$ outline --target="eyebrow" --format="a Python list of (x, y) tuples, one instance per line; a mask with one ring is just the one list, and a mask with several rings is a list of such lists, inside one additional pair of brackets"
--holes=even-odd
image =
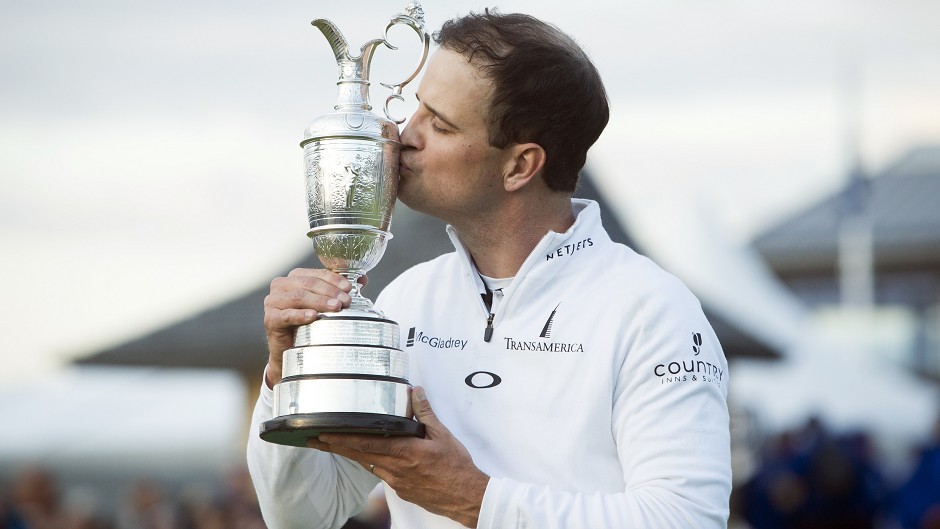
[(416, 93), (415, 95), (416, 99), (436, 117), (454, 129), (460, 132), (461, 128), (456, 125), (448, 119), (441, 113), (429, 105), (425, 103), (421, 102), (420, 96)]

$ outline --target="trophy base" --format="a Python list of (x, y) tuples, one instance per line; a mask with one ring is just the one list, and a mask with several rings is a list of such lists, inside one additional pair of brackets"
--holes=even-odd
[(322, 433), (347, 433), (395, 436), (425, 437), (425, 425), (411, 419), (390, 415), (367, 413), (353, 413), (327, 412), (322, 413), (298, 414), (274, 418), (261, 424), (260, 437), (265, 441), (277, 444), (299, 447), (306, 447), (307, 439), (317, 437)]

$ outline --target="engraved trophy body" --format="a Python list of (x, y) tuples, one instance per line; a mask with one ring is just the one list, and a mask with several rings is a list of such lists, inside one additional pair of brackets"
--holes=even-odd
[[(415, 3), (389, 21), (382, 39), (371, 40), (362, 46), (360, 56), (351, 56), (346, 40), (333, 23), (321, 18), (312, 22), (328, 39), (337, 61), (339, 72), (337, 103), (333, 112), (318, 117), (307, 126), (303, 140), (309, 227), (308, 235), (323, 266), (348, 278), (353, 287), (350, 306), (336, 313), (322, 313), (315, 322), (297, 328), (293, 347), (283, 353), (283, 378), (274, 388), (274, 418), (261, 424), (260, 435), (265, 441), (294, 446), (306, 446), (306, 439), (324, 432), (346, 432), (422, 436), (424, 427), (412, 419), (407, 354), (400, 347), (400, 329), (396, 322), (386, 319), (359, 291), (358, 279), (379, 262), (391, 237), (390, 224), (398, 187), (400, 146), (398, 122), (388, 117), (388, 103), (401, 97), (401, 89), (418, 75), (427, 57), (430, 38), (424, 27), (422, 7)], [(388, 30), (401, 23), (415, 29), (424, 47), (417, 67), (407, 79), (395, 85), (383, 84), (394, 91), (386, 100), (384, 118), (372, 113), (369, 101), (369, 70), (373, 54), (380, 45), (395, 49), (388, 41)]]

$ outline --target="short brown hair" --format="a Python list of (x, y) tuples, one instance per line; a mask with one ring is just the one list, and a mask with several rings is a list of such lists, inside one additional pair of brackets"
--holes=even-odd
[(609, 120), (609, 110), (606, 92), (599, 74), (591, 61), (576, 42), (556, 27), (531, 16), (522, 14), (504, 14), (488, 9), (479, 14), (472, 14), (445, 22), (433, 38), (441, 47), (460, 53), (479, 66), (484, 74), (494, 85), (489, 118), (489, 141), (492, 146), (502, 148), (512, 143), (537, 142), (546, 152), (546, 162), (543, 171), (543, 177), (550, 190), (573, 192), (577, 184), (579, 171), (583, 168), (588, 150), (598, 138)]

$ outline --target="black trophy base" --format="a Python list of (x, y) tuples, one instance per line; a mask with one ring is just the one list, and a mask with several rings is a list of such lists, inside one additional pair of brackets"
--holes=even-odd
[(307, 438), (316, 438), (322, 433), (344, 433), (367, 434), (386, 436), (396, 436), (425, 437), (425, 426), (414, 420), (392, 415), (365, 413), (347, 413), (325, 412), (323, 413), (299, 414), (279, 417), (263, 422), (260, 427), (260, 436), (263, 440), (277, 444), (299, 447), (307, 447)]

